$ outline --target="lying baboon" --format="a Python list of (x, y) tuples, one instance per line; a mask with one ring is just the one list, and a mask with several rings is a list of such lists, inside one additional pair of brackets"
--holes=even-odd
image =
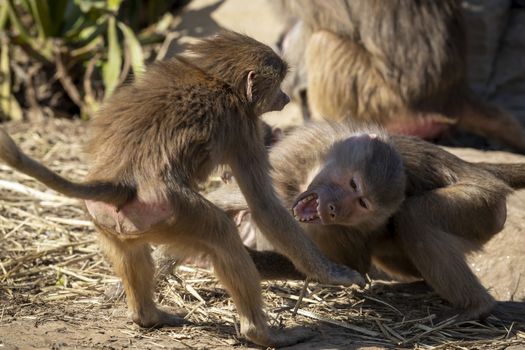
[(295, 25), (289, 26), (281, 41), (282, 52), (292, 66), (292, 73), (284, 83), (285, 90), (305, 106), (305, 97), (312, 119), (324, 118), (336, 121), (348, 120), (379, 123), (390, 131), (430, 139), (438, 137), (455, 124), (460, 128), (497, 140), (521, 152), (525, 153), (525, 131), (512, 115), (474, 96), (468, 87), (466, 76), (466, 40), (460, 0), (426, 1), (404, 0), (335, 0), (331, 1), (311, 0), (280, 0), (275, 2), (281, 12), (296, 20)]
[[(327, 256), (362, 273), (366, 273), (373, 266), (393, 277), (407, 281), (422, 278), (455, 307), (460, 319), (470, 319), (486, 315), (494, 305), (494, 300), (480, 283), (465, 261), (465, 254), (480, 249), (489, 239), (502, 230), (506, 219), (506, 198), (513, 188), (525, 188), (525, 164), (495, 164), (466, 162), (439, 147), (414, 137), (387, 135), (378, 130), (326, 123), (303, 127), (276, 145), (270, 155), (276, 189), (285, 207), (290, 208), (307, 233)], [(275, 254), (252, 251), (252, 255), (263, 278), (299, 278), (303, 276), (285, 259)], [(225, 210), (233, 212), (247, 207), (233, 184), (208, 194), (207, 198)]]
[(255, 343), (266, 346), (282, 346), (298, 342), (311, 334), (303, 330), (279, 333), (268, 328), (262, 306), (259, 274), (249, 255), (244, 249), (235, 226), (225, 213), (201, 196), (197, 188), (218, 165), (228, 164), (260, 228), (277, 249), (291, 259), (299, 270), (319, 281), (342, 284), (364, 283), (359, 274), (328, 260), (311, 240), (305, 239), (300, 227), (283, 207), (274, 192), (268, 172), (269, 162), (262, 138), (258, 116), (267, 111), (282, 109), (289, 99), (279, 86), (287, 71), (287, 64), (268, 47), (246, 36), (229, 31), (192, 45), (188, 53), (164, 62), (157, 62), (133, 83), (122, 87), (108, 100), (91, 124), (91, 139), (87, 148), (92, 163), (87, 183), (71, 183), (23, 154), (5, 132), (0, 132), (0, 157), (13, 167), (41, 181), (50, 187), (69, 196), (86, 199), (86, 206), (100, 234), (101, 245), (117, 274), (122, 278), (131, 315), (134, 322), (143, 327), (180, 324), (182, 320), (158, 308), (153, 301), (154, 275), (149, 243), (164, 244), (183, 255), (206, 254), (211, 258), (216, 274), (232, 297), (240, 315), (241, 333)]

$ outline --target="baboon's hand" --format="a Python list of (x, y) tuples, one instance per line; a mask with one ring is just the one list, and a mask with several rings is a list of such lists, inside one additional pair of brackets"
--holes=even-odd
[(320, 283), (333, 284), (348, 286), (355, 284), (361, 287), (365, 287), (365, 281), (360, 273), (345, 266), (328, 261), (327, 260), (325, 265), (323, 265), (327, 267), (324, 274), (319, 274), (317, 279)]
[[(295, 256), (296, 259), (291, 259), (294, 263), (296, 269), (305, 276), (311, 279), (324, 284), (328, 284), (349, 286), (354, 284), (364, 288), (365, 283), (364, 279), (360, 273), (346, 266), (336, 263), (324, 256), (320, 251), (310, 250), (312, 254), (308, 255), (306, 254), (307, 250), (303, 249), (303, 254), (299, 256)], [(303, 244), (308, 241), (302, 240)]]

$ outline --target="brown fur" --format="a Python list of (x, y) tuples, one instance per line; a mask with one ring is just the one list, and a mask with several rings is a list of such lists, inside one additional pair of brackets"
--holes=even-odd
[[(323, 223), (316, 219), (302, 225), (305, 231), (331, 259), (364, 273), (374, 266), (393, 277), (408, 281), (422, 278), (456, 308), (461, 320), (484, 316), (494, 306), (494, 300), (483, 287), (465, 262), (465, 254), (480, 249), (489, 239), (502, 230), (506, 219), (506, 197), (514, 188), (525, 187), (525, 164), (507, 164), (469, 163), (430, 143), (406, 136), (386, 136), (370, 130), (362, 130), (334, 124), (308, 125), (274, 147), (270, 156), (276, 188), (285, 206), (292, 208), (299, 220), (304, 220), (304, 211), (297, 204), (315, 192), (319, 202), (317, 213), (322, 215), (331, 203), (336, 213), (333, 218), (326, 216)], [(303, 276), (276, 254), (250, 251), (263, 278), (302, 278)], [(211, 193), (208, 198), (230, 211), (244, 209), (241, 198), (237, 195), (233, 185), (229, 185), (227, 189)], [(358, 211), (354, 205), (355, 195), (346, 184), (356, 174), (361, 180), (359, 194), (370, 202), (368, 211)], [(362, 132), (379, 134), (375, 139), (357, 138)], [(365, 221), (355, 223), (356, 215)]]
[(418, 136), (429, 139), (435, 138), (450, 128), (452, 124), (480, 135), (495, 139), (521, 152), (525, 152), (525, 131), (514, 117), (506, 112), (475, 97), (466, 85), (465, 32), (459, 0), (432, 1), (396, 0), (392, 1), (372, 0), (345, 0), (323, 1), (296, 0), (292, 1), (280, 1), (280, 12), (287, 13), (298, 20), (282, 41), (282, 52), (290, 61), (293, 73), (283, 85), (293, 97), (306, 96), (310, 114), (315, 119), (323, 118), (337, 121), (348, 120), (379, 123), (392, 132)]
[[(255, 343), (266, 346), (283, 346), (297, 342), (309, 336), (304, 330), (279, 334), (269, 329), (262, 308), (261, 291), (256, 267), (244, 249), (234, 224), (222, 211), (199, 194), (198, 187), (218, 165), (227, 164), (231, 169), (259, 226), (278, 251), (289, 257), (300, 271), (320, 281), (347, 284), (363, 281), (358, 274), (325, 258), (315, 244), (304, 237), (300, 228), (282, 206), (274, 192), (268, 172), (269, 164), (257, 116), (269, 110), (280, 110), (290, 99), (278, 88), (287, 71), (287, 66), (270, 48), (248, 37), (229, 31), (192, 46), (190, 52), (167, 61), (154, 64), (132, 84), (122, 87), (105, 104), (91, 124), (91, 139), (87, 148), (92, 163), (87, 179), (96, 183), (95, 189), (107, 197), (82, 193), (91, 186), (80, 184), (81, 190), (63, 191), (64, 186), (74, 186), (63, 178), (46, 176), (51, 172), (34, 161), (28, 161), (4, 133), (0, 143), (1, 157), (16, 168), (71, 196), (90, 199), (85, 203), (100, 233), (101, 245), (117, 274), (122, 278), (132, 319), (142, 327), (179, 324), (182, 320), (157, 308), (153, 300), (154, 275), (149, 243), (164, 244), (184, 255), (206, 254), (210, 257), (217, 275), (232, 297), (240, 315), (241, 333)], [(115, 197), (120, 188), (131, 189), (136, 196), (117, 208)], [(23, 157), (23, 162), (15, 161), (16, 157)]]

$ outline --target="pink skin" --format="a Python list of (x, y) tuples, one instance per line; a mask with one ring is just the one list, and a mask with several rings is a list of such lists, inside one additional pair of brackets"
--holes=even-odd
[(119, 210), (113, 205), (102, 202), (86, 200), (85, 202), (87, 210), (95, 222), (103, 226), (114, 230), (119, 233), (129, 235), (139, 234), (147, 230), (153, 226), (173, 216), (174, 212), (173, 208), (168, 202), (152, 203), (147, 203), (136, 198), (127, 203)]
[(400, 122), (394, 121), (386, 125), (387, 130), (392, 133), (405, 135), (416, 136), (428, 140), (434, 139), (442, 135), (449, 130), (453, 122), (450, 120), (444, 120), (443, 116), (438, 116), (428, 115), (430, 116), (416, 118), (409, 120), (404, 120)]

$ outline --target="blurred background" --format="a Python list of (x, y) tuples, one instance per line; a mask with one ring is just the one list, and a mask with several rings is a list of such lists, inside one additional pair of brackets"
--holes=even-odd
[[(47, 117), (61, 117), (89, 119), (105, 98), (109, 97), (117, 86), (141, 71), (150, 62), (170, 56), (181, 49), (183, 44), (192, 38), (211, 35), (222, 27), (231, 25), (216, 22), (215, 17), (232, 10), (244, 17), (243, 11), (253, 12), (245, 26), (241, 25), (238, 29), (245, 32), (255, 24), (253, 15), (266, 5), (264, 1), (245, 2), (241, 1), (201, 1), (177, 0), (159, 1), (129, 0), (5, 0), (0, 3), (1, 54), (0, 59), (0, 120), (32, 120)], [(263, 37), (277, 36), (277, 26), (264, 24), (262, 28), (267, 28), (273, 33), (269, 36), (260, 32)], [(261, 23), (257, 23), (256, 30), (261, 31)], [(229, 22), (239, 24), (236, 19)]]
[[(285, 25), (266, 0), (225, 0), (177, 0), (157, 1), (135, 0), (3, 0), (0, 5), (0, 121), (15, 120), (36, 120), (52, 117), (89, 119), (117, 86), (141, 71), (150, 62), (168, 57), (181, 50), (184, 44), (195, 38), (211, 35), (223, 27), (246, 33), (270, 45), (275, 44)], [(475, 92), (511, 112), (525, 125), (525, 0), (465, 0), (462, 5), (467, 22), (469, 83)], [(290, 118), (300, 120), (297, 110), (291, 105), (288, 110)]]

